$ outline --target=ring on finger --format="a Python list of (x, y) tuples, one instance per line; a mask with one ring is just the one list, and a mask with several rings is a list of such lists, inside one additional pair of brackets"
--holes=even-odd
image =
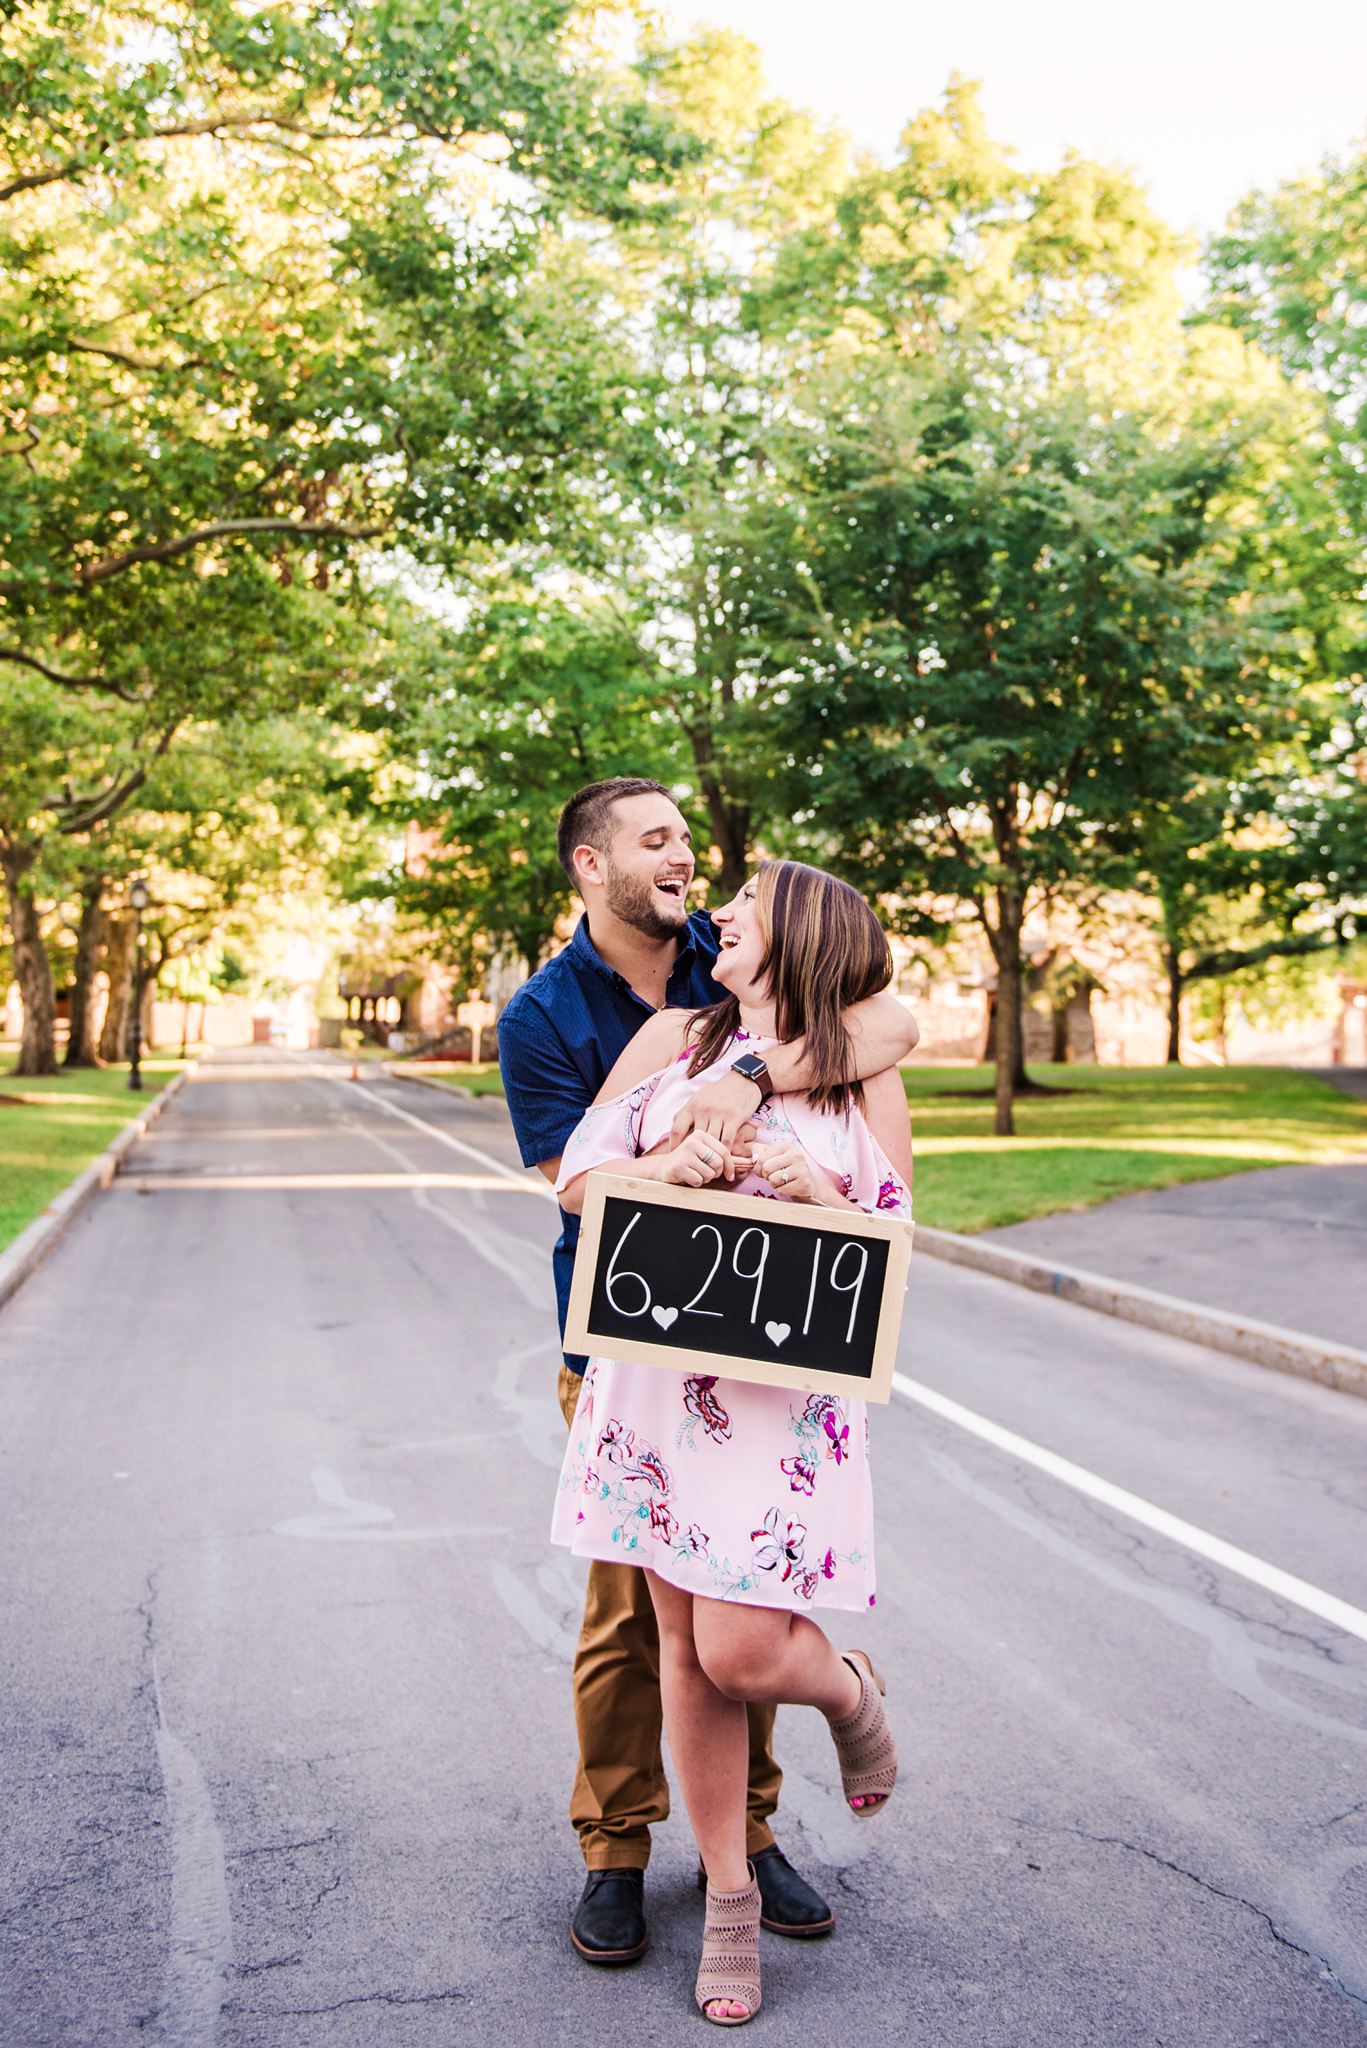
[(717, 1155), (710, 1147), (704, 1147), (700, 1149), (700, 1156), (704, 1164), (710, 1166), (715, 1162)]

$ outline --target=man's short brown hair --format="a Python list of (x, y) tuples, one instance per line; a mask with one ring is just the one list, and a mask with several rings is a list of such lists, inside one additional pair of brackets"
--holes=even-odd
[(638, 795), (654, 793), (665, 797), (672, 803), (677, 802), (669, 789), (656, 781), (642, 778), (619, 776), (595, 782), (581, 788), (565, 805), (560, 815), (557, 837), (558, 858), (572, 886), (579, 887), (572, 859), (575, 848), (582, 844), (591, 846), (600, 854), (607, 855), (613, 835), (612, 809), (618, 801)]

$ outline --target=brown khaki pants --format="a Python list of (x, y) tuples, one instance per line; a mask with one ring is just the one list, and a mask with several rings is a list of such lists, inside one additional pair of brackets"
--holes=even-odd
[[(651, 1853), (650, 1827), (669, 1817), (669, 1790), (661, 1759), (662, 1711), (659, 1684), (659, 1637), (645, 1572), (639, 1568), (594, 1560), (590, 1565), (585, 1611), (573, 1669), (574, 1702), (580, 1757), (569, 1809), (589, 1870), (617, 1867), (646, 1868)], [(782, 1775), (771, 1754), (776, 1707), (749, 1705), (750, 1750), (746, 1848), (750, 1857), (774, 1843), (768, 1822), (778, 1803)], [(567, 1423), (572, 1423), (582, 1381), (562, 1364), (557, 1391)]]

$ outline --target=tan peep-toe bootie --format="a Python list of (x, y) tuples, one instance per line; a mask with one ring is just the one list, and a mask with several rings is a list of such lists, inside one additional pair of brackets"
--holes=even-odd
[[(705, 2018), (719, 2026), (740, 2026), (752, 2019), (761, 2006), (759, 1943), (761, 1899), (751, 1864), (751, 1882), (745, 1887), (729, 1891), (718, 1890), (708, 1881), (703, 1949), (695, 1991), (696, 2001)], [(742, 2004), (746, 2009), (743, 2016), (715, 2015), (707, 2010), (713, 2002)]]
[(882, 1811), (896, 1784), (898, 1763), (896, 1747), (883, 1709), (884, 1682), (865, 1652), (857, 1651), (846, 1654), (844, 1660), (861, 1680), (862, 1692), (860, 1704), (853, 1717), (829, 1724), (837, 1752), (845, 1800), (848, 1804), (853, 1798), (877, 1799), (877, 1805), (849, 1809), (856, 1819), (870, 1818)]

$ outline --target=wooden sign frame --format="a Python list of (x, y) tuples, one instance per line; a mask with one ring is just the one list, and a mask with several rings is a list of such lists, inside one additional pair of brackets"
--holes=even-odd
[(605, 1206), (609, 1198), (683, 1211), (703, 1218), (719, 1215), (736, 1221), (740, 1205), (755, 1209), (758, 1202), (708, 1188), (696, 1189), (593, 1170), (588, 1175), (563, 1345), (568, 1352), (612, 1357), (696, 1375), (709, 1375), (887, 1404), (889, 1400), (915, 1226), (905, 1220), (860, 1210), (775, 1200), (762, 1202), (764, 1227), (882, 1241), (889, 1247), (869, 1377), (770, 1360), (687, 1348), (589, 1329), (594, 1286), (602, 1242)]

